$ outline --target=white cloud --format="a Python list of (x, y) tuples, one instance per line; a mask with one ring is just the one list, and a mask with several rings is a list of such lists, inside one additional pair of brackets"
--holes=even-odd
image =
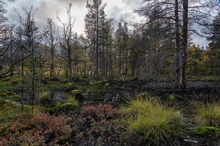
[[(8, 13), (9, 21), (13, 23), (18, 23), (18, 19), (17, 15), (14, 11), (14, 8), (18, 9), (22, 16), (22, 7), (29, 9), (32, 5), (37, 11), (35, 18), (37, 23), (40, 28), (44, 26), (46, 22), (47, 18), (52, 18), (59, 26), (59, 24), (56, 17), (57, 17), (57, 12), (63, 21), (67, 18), (66, 14), (66, 10), (65, 8), (69, 3), (73, 3), (72, 10), (72, 16), (77, 18), (74, 28), (77, 33), (83, 33), (84, 29), (84, 22), (85, 14), (87, 13), (86, 4), (87, 0), (34, 0), (16, 0), (16, 2), (12, 4), (8, 7)], [(129, 0), (131, 1), (119, 0), (103, 0), (103, 4), (107, 3), (106, 9), (105, 10), (108, 18), (112, 18), (116, 21), (114, 22), (119, 22), (120, 20), (133, 21), (137, 21), (139, 20), (139, 16), (137, 14), (133, 13), (133, 10), (137, 9), (138, 5), (138, 1)], [(90, 0), (91, 3), (92, 0)]]
[[(87, 13), (86, 4), (87, 0), (16, 0), (16, 2), (15, 3), (11, 3), (8, 7), (8, 13), (9, 21), (13, 23), (18, 23), (18, 17), (16, 13), (14, 12), (14, 8), (18, 9), (22, 14), (22, 7), (30, 8), (32, 5), (36, 10), (37, 8), (37, 12), (35, 17), (37, 24), (38, 28), (43, 28), (46, 24), (47, 17), (48, 18), (52, 18), (56, 23), (56, 24), (60, 25), (57, 20), (57, 13), (59, 13), (59, 16), (62, 17), (63, 22), (67, 16), (66, 15), (66, 11), (65, 7), (67, 7), (69, 3), (73, 3), (72, 12), (72, 16), (77, 18), (77, 19), (74, 25), (74, 30), (79, 34), (85, 33), (84, 32), (84, 22), (85, 14)], [(138, 16), (138, 14), (132, 12), (137, 9), (141, 6), (142, 0), (103, 0), (103, 3), (107, 3), (107, 5), (105, 11), (107, 15), (108, 18), (113, 18), (116, 26), (118, 22), (122, 20), (127, 21), (135, 21), (137, 22), (141, 20), (141, 17)], [(196, 44), (207, 45), (207, 40), (196, 37), (193, 37), (193, 40)], [(92, 0), (90, 0), (91, 3)]]

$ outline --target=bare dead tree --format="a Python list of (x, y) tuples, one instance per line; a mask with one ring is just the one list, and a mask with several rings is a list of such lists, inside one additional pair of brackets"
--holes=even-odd
[(23, 8), (23, 10), (25, 14), (25, 18), (21, 18), (23, 17), (18, 13), (17, 13), (20, 19), (21, 26), (20, 26), (22, 30), (23, 34), (24, 40), (25, 41), (27, 46), (27, 50), (30, 56), (30, 58), (29, 56), (31, 67), (30, 65), (31, 77), (31, 99), (32, 111), (33, 113), (35, 103), (35, 99), (36, 85), (35, 81), (36, 79), (36, 46), (38, 38), (38, 28), (36, 27), (35, 18), (35, 14), (36, 10), (35, 12), (32, 6), (29, 10)]
[(55, 25), (55, 24), (51, 18), (48, 18), (47, 20), (47, 24), (44, 31), (44, 35), (50, 50), (50, 78), (54, 78), (55, 67), (55, 63), (53, 62), (55, 62), (56, 48), (58, 44), (58, 30), (56, 26)]
[(64, 59), (67, 63), (69, 74), (69, 79), (71, 82), (72, 78), (72, 61), (73, 63), (72, 54), (71, 56), (73, 49), (73, 47), (72, 46), (74, 37), (73, 26), (76, 20), (76, 18), (74, 18), (73, 19), (71, 10), (72, 8), (72, 4), (69, 4), (67, 8), (66, 7), (66, 12), (68, 16), (68, 20), (67, 20), (68, 22), (66, 23), (62, 22), (62, 21), (58, 15), (57, 17), (59, 21), (62, 25), (62, 36), (60, 41), (60, 45), (65, 52), (65, 56)]
[[(182, 89), (186, 88), (186, 69), (187, 61), (186, 63), (187, 53), (187, 49), (190, 35), (189, 30), (196, 34), (197, 30), (195, 29), (190, 29), (190, 27), (188, 26), (195, 24), (199, 25), (204, 24), (202, 25), (207, 25), (204, 20), (205, 19), (209, 16), (211, 16), (209, 12), (213, 7), (214, 9), (214, 2), (197, 1), (181, 0), (174, 0), (176, 1), (168, 0), (155, 1), (153, 0), (144, 0), (145, 6), (140, 8), (137, 12), (142, 15), (146, 16), (148, 18), (153, 10), (157, 9), (159, 13), (163, 14), (158, 16), (156, 14), (153, 20), (160, 20), (161, 22), (165, 22), (165, 20), (169, 20), (169, 23), (173, 24), (174, 26), (170, 28), (174, 30), (169, 32), (175, 36), (175, 54), (176, 58), (175, 61), (176, 87)], [(147, 19), (146, 24), (145, 22), (144, 26), (149, 26), (151, 22), (152, 23), (151, 19)], [(164, 32), (163, 28), (162, 30), (159, 30)]]

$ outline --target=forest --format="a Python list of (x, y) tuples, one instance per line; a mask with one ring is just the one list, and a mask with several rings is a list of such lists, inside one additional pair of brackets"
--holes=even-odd
[[(127, 22), (123, 20), (117, 21), (107, 15), (105, 9), (108, 4), (100, 0), (87, 0), (85, 5), (87, 12), (84, 19), (85, 25), (83, 34), (76, 34), (74, 24), (77, 20), (73, 12), (73, 3), (64, 6), (66, 18), (65, 22), (58, 13), (55, 18), (48, 18), (43, 28), (37, 26), (36, 13), (40, 13), (32, 6), (19, 11), (15, 8), (14, 12), (20, 21), (14, 25), (6, 16), (8, 6), (17, 0), (0, 0), (0, 145), (5, 146), (23, 145), (40, 146), (48, 145), (81, 146), (161, 146), (216, 146), (220, 145), (220, 9), (220, 4), (215, 0), (143, 0), (139, 8), (132, 11), (145, 19), (141, 22)], [(195, 35), (204, 38), (208, 41), (207, 47), (193, 42)], [(58, 26), (55, 20), (59, 22)]]

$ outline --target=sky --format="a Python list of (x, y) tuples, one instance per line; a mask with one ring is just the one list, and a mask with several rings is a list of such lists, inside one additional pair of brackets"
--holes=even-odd
[[(58, 24), (56, 25), (60, 25), (60, 24), (57, 19), (57, 13), (61, 19), (61, 20), (65, 22), (67, 16), (66, 13), (66, 6), (67, 8), (69, 3), (72, 3), (72, 16), (77, 19), (76, 20), (74, 26), (75, 33), (76, 32), (80, 34), (83, 33), (84, 29), (84, 19), (87, 12), (86, 5), (87, 0), (16, 0), (16, 2), (9, 5), (8, 6), (8, 11), (7, 15), (9, 19), (9, 21), (15, 23), (19, 22), (18, 17), (14, 10), (16, 8), (22, 15), (23, 11), (22, 8), (26, 8), (29, 9), (32, 5), (36, 11), (35, 17), (38, 27), (42, 27), (45, 26), (47, 18), (51, 18)], [(105, 10), (106, 13), (108, 18), (114, 18), (115, 24), (121, 20), (132, 21), (140, 21), (140, 17), (132, 11), (136, 9), (140, 6), (142, 0), (103, 0), (103, 4), (107, 3)]]
[[(74, 26), (74, 31), (78, 33), (79, 34), (83, 34), (84, 32), (84, 19), (87, 12), (86, 5), (87, 0), (16, 0), (15, 3), (10, 3), (7, 7), (8, 12), (7, 13), (7, 17), (9, 18), (9, 22), (13, 22), (11, 23), (16, 24), (19, 22), (18, 16), (15, 11), (15, 9), (22, 15), (23, 11), (22, 9), (24, 8), (29, 9), (32, 5), (35, 10), (36, 10), (35, 17), (36, 22), (38, 27), (42, 28), (46, 25), (47, 19), (48, 18), (52, 18), (57, 25), (62, 25), (58, 22), (57, 17), (58, 14), (59, 16), (63, 22), (65, 22), (67, 17), (66, 12), (66, 6), (67, 8), (69, 3), (72, 3), (72, 16), (77, 19), (76, 20)], [(121, 20), (129, 22), (138, 22), (143, 21), (143, 18), (139, 17), (137, 13), (132, 12), (137, 9), (141, 6), (142, 0), (102, 0), (103, 4), (107, 2), (107, 5), (105, 9), (106, 14), (108, 18), (112, 18), (114, 19), (114, 23), (117, 24)], [(193, 42), (201, 46), (207, 46), (207, 42), (205, 38), (201, 38), (199, 37), (193, 36)], [(93, 0), (89, 0), (91, 4), (91, 2)]]

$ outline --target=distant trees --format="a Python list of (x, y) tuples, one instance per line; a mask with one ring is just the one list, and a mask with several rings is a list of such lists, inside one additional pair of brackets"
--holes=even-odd
[(107, 69), (111, 68), (112, 67), (107, 66), (107, 62), (111, 64), (110, 60), (107, 61), (106, 54), (110, 49), (112, 38), (112, 27), (111, 20), (106, 19), (106, 16), (104, 10), (106, 4), (102, 4), (102, 0), (93, 0), (93, 2), (91, 5), (87, 0), (87, 4), (86, 6), (88, 10), (88, 13), (86, 14), (85, 21), (85, 30), (87, 37), (90, 43), (90, 49), (91, 47), (93, 61), (95, 62), (95, 68), (93, 69), (94, 75), (97, 78), (101, 72), (103, 75), (107, 74)]
[(129, 31), (126, 21), (124, 24), (121, 22), (119, 22), (118, 25), (118, 27), (115, 33), (115, 41), (114, 45), (116, 53), (117, 62), (116, 62), (118, 70), (117, 70), (119, 78), (120, 77), (121, 77), (124, 71), (125, 72), (127, 68), (128, 70), (129, 58)]
[[(211, 15), (208, 13), (210, 9), (214, 7), (213, 2), (208, 3), (208, 2), (199, 1), (177, 0), (174, 1), (170, 0), (155, 1), (151, 0), (146, 0), (142, 3), (147, 4), (136, 11), (141, 15), (145, 16), (147, 19), (145, 26), (149, 28), (152, 23), (158, 22), (163, 25), (157, 30), (162, 33), (156, 37), (166, 34), (171, 34), (176, 37), (170, 40), (175, 41), (175, 69), (174, 67), (176, 78), (176, 87), (184, 89), (186, 86), (186, 77), (187, 51), (189, 39), (189, 31), (199, 34), (196, 30), (191, 28), (190, 25), (194, 24), (201, 25), (208, 25), (204, 19)], [(167, 25), (169, 27), (163, 27)], [(164, 38), (161, 40), (165, 40)], [(172, 49), (174, 48), (169, 48)]]
[[(105, 11), (106, 3), (102, 4), (102, 0), (87, 1), (86, 7), (88, 11), (85, 17), (85, 35), (79, 35), (74, 32), (74, 24), (77, 19), (73, 17), (72, 10), (72, 4), (66, 6), (67, 22), (63, 22), (58, 15), (58, 19), (61, 25), (60, 33), (52, 18), (48, 18), (44, 28), (41, 33), (37, 28), (34, 17), (35, 13), (33, 9), (24, 9), (24, 16), (19, 14), (20, 20), (20, 25), (6, 25), (7, 18), (3, 17), (6, 12), (4, 1), (0, 1), (0, 78), (11, 76), (19, 74), (22, 79), (25, 74), (30, 75), (32, 84), (32, 90), (34, 90), (36, 79), (41, 81), (45, 77), (49, 77), (52, 79), (56, 77), (67, 77), (70, 82), (75, 77), (79, 76), (95, 78), (104, 77), (109, 78), (126, 79), (126, 77), (141, 79), (154, 79), (171, 80), (175, 79), (177, 88), (185, 89), (186, 85), (186, 72), (190, 75), (219, 75), (219, 69), (219, 36), (218, 32), (219, 26), (219, 15), (215, 17), (213, 24), (208, 24), (207, 20), (203, 20), (209, 15), (205, 11), (211, 9), (210, 3), (200, 2), (196, 2), (185, 0), (162, 0), (158, 1), (152, 0), (144, 0), (141, 8), (135, 12), (146, 17), (145, 24), (135, 24), (124, 22), (119, 22), (117, 27), (114, 29), (114, 20), (107, 17)], [(209, 46), (206, 50), (194, 45), (189, 45), (190, 31), (199, 34), (199, 32), (192, 26), (196, 23), (203, 26), (210, 26), (211, 35), (207, 38), (210, 42)], [(202, 12), (200, 8), (205, 8)]]
[(207, 74), (205, 68), (207, 69), (207, 67), (205, 67), (206, 60), (205, 62), (206, 49), (205, 51), (204, 48), (198, 47), (200, 46), (195, 46), (195, 44), (191, 44), (193, 45), (189, 46), (187, 52), (188, 50), (187, 65), (187, 73), (190, 75), (194, 76), (199, 75), (203, 75)]
[(220, 75), (220, 13), (217, 13), (219, 14), (215, 17), (211, 26), (211, 35), (212, 36), (208, 37), (208, 40), (210, 41), (208, 50), (209, 52), (209, 57), (211, 62), (210, 65), (212, 69), (213, 74), (216, 75)]

